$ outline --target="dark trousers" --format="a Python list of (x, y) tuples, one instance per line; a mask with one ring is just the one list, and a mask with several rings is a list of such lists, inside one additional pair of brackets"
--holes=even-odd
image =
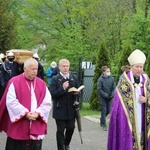
[(75, 119), (71, 120), (57, 120), (56, 118), (55, 122), (56, 120), (57, 130), (56, 134), (57, 140), (57, 146), (58, 150), (65, 150), (65, 147), (69, 145), (73, 134), (74, 133), (75, 123)]
[(101, 110), (101, 114), (100, 123), (102, 126), (106, 126), (106, 118), (109, 113), (110, 113), (111, 105), (112, 102), (108, 100), (106, 100), (102, 98), (100, 100)]
[(6, 145), (5, 150), (42, 150), (42, 140), (15, 140), (9, 137), (7, 137)]

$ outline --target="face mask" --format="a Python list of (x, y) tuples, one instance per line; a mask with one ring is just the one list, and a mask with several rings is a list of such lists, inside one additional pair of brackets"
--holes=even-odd
[(106, 76), (110, 76), (111, 74), (112, 73), (108, 72), (107, 71)]
[(4, 62), (6, 58), (2, 58), (3, 63)]
[(15, 58), (8, 58), (8, 59), (11, 63), (14, 59)]
[(39, 59), (34, 57), (33, 58), (37, 61), (39, 61)]

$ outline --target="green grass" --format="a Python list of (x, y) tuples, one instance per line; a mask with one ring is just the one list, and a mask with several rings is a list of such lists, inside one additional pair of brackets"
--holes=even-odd
[(88, 103), (82, 103), (82, 109), (80, 111), (80, 115), (83, 116), (96, 115), (100, 115), (100, 111), (91, 110), (90, 108), (90, 104)]

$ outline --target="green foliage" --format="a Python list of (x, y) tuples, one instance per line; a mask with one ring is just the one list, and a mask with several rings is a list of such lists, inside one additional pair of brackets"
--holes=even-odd
[[(129, 38), (133, 39), (133, 44), (135, 38), (137, 34), (136, 30), (137, 25), (142, 19), (143, 24), (142, 28), (144, 28), (144, 24), (143, 20), (145, 20), (144, 13), (144, 9), (143, 12), (137, 11), (137, 17), (135, 17), (132, 8), (132, 2), (108, 0), (78, 0), (74, 1), (66, 0), (61, 1), (57, 0), (45, 0), (41, 1), (31, 0), (25, 0), (25, 3), (19, 8), (20, 14), (20, 18), (18, 18), (18, 30), (17, 43), (16, 47), (24, 49), (31, 49), (35, 46), (45, 42), (47, 50), (42, 52), (42, 57), (46, 58), (48, 64), (53, 60), (57, 61), (62, 58), (68, 58), (71, 62), (72, 70), (77, 70), (78, 66), (78, 60), (79, 56), (83, 56), (86, 59), (88, 56), (95, 55), (99, 46), (99, 39), (101, 39), (103, 34), (106, 38), (106, 43), (109, 53), (111, 56), (111, 61), (114, 73), (117, 73), (117, 68), (113, 58), (117, 59), (116, 55), (122, 50), (122, 41)], [(143, 8), (144, 2), (139, 2), (137, 7)], [(141, 35), (139, 34), (138, 38), (144, 40), (145, 34)], [(135, 46), (143, 45), (143, 41), (139, 41)], [(141, 28), (138, 28), (137, 31), (141, 31)], [(147, 24), (144, 33), (147, 29), (148, 25)], [(141, 17), (138, 20), (138, 15)], [(148, 33), (146, 37), (147, 39), (149, 34)], [(145, 47), (147, 45), (144, 43)], [(141, 48), (141, 46), (136, 48)]]
[(96, 115), (100, 115), (100, 111), (94, 110), (95, 111), (91, 110), (90, 105), (89, 103), (83, 103), (82, 105), (82, 109), (80, 111), (81, 116), (87, 116)]
[(146, 65), (147, 63), (145, 71), (148, 75), (150, 78), (150, 52), (149, 50), (146, 62)]
[(136, 14), (133, 17), (132, 21), (130, 25), (130, 31), (131, 31), (129, 35), (130, 38), (133, 46), (133, 49), (139, 49), (145, 52), (149, 51), (150, 49), (149, 40), (150, 42), (150, 18), (145, 18), (144, 16), (144, 12), (140, 9), (138, 9)]
[(89, 37), (94, 43), (95, 44), (99, 43), (99, 39), (101, 38), (102, 34), (106, 37), (106, 43), (109, 53), (111, 56), (111, 58), (114, 58), (115, 54), (119, 51), (121, 50), (122, 39), (123, 40), (127, 38), (129, 29), (128, 25), (130, 21), (132, 14), (132, 9), (130, 9), (132, 6), (131, 2), (122, 1), (106, 0), (98, 0), (93, 2), (93, 0), (92, 1), (90, 13), (91, 23), (90, 21), (89, 27), (90, 37)]
[(98, 96), (97, 85), (97, 81), (101, 74), (102, 73), (101, 68), (101, 67), (106, 65), (109, 66), (110, 66), (109, 56), (108, 51), (106, 48), (105, 42), (103, 39), (100, 44), (100, 48), (97, 54), (95, 69), (95, 72), (93, 80), (94, 84), (93, 82), (93, 88), (92, 93), (90, 99), (90, 106), (92, 110), (100, 110), (100, 105)]
[(36, 45), (40, 44), (44, 42), (46, 45), (46, 51), (43, 51), (43, 57), (46, 58), (48, 65), (52, 60), (57, 61), (63, 58), (69, 59), (71, 63), (72, 70), (77, 70), (78, 66), (78, 59), (80, 55), (86, 57), (87, 52), (89, 54), (93, 52), (90, 48), (90, 43), (86, 42), (87, 39), (85, 37), (87, 36), (86, 27), (87, 25), (86, 20), (88, 19), (86, 11), (87, 11), (87, 1), (80, 0), (74, 1), (67, 0), (61, 1), (51, 1), (47, 0), (41, 1), (30, 0), (26, 0), (20, 12), (21, 16), (18, 20), (18, 24), (20, 23), (18, 30), (19, 33), (17, 38), (18, 40), (18, 47), (25, 48), (30, 48)]
[(131, 45), (129, 41), (127, 40), (128, 41), (124, 41), (123, 50), (121, 51), (121, 55), (119, 52), (119, 57), (120, 55), (119, 59), (117, 67), (118, 67), (117, 80), (117, 82), (119, 78), (122, 73), (121, 67), (126, 65), (130, 66), (128, 60), (127, 59), (131, 53), (132, 52), (131, 48), (130, 44)]
[(16, 29), (15, 31), (16, 26), (14, 25), (16, 25), (15, 20), (16, 22), (17, 13), (17, 9), (15, 7), (16, 5), (15, 0), (9, 1), (11, 0), (0, 0), (0, 21), (1, 19), (0, 28), (0, 51), (4, 53), (5, 53), (5, 51), (12, 48), (15, 43)]

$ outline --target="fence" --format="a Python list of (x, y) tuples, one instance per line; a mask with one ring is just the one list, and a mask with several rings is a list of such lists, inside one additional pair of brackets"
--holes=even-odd
[(95, 67), (95, 64), (94, 66), (93, 64), (92, 69), (87, 69), (83, 70), (83, 74), (82, 79), (83, 77), (82, 82), (83, 80), (82, 84), (83, 83), (85, 87), (82, 92), (81, 101), (82, 102), (89, 102), (91, 94), (92, 94), (93, 83), (93, 79)]
[(93, 76), (86, 76), (86, 74), (83, 78), (83, 82), (85, 87), (83, 91), (83, 98), (82, 102), (89, 102), (91, 94), (92, 94), (93, 82)]

